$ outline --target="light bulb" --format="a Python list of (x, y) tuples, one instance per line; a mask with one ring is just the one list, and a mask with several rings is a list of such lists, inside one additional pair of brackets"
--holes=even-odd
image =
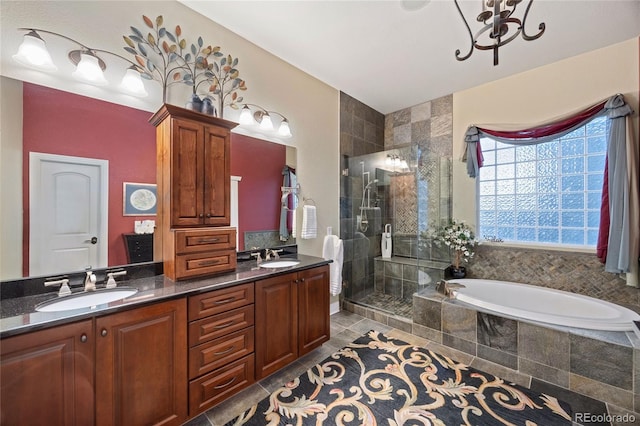
[(124, 92), (133, 96), (140, 97), (146, 97), (148, 94), (145, 89), (140, 73), (133, 67), (127, 69), (119, 87)]
[(15, 61), (25, 66), (43, 71), (51, 72), (57, 70), (57, 68), (53, 62), (45, 43), (35, 31), (32, 31), (25, 35), (17, 53), (12, 57)]
[(288, 120), (284, 119), (283, 119), (278, 129), (278, 135), (284, 137), (290, 137), (292, 136), (289, 125)]
[(73, 77), (79, 81), (98, 86), (108, 85), (108, 82), (105, 78), (97, 58), (95, 55), (87, 52), (81, 52), (81, 59), (77, 66), (76, 70), (72, 74)]
[(239, 124), (244, 125), (250, 125), (255, 124), (250, 108), (246, 105), (242, 108), (239, 118)]
[(273, 130), (273, 126), (272, 121), (268, 113), (265, 113), (262, 115), (262, 119), (260, 123), (260, 129), (265, 130)]

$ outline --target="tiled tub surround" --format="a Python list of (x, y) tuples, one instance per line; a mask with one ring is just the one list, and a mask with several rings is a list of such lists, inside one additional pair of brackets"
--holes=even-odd
[(481, 244), (476, 247), (475, 255), (468, 268), (467, 278), (479, 278), (493, 280), (504, 280), (547, 287), (576, 293), (619, 304), (640, 313), (640, 289), (626, 285), (625, 280), (614, 274), (606, 272), (594, 253), (584, 253), (511, 247), (497, 243), (492, 244)]
[(631, 332), (594, 331), (526, 322), (475, 310), (458, 301), (449, 299), (429, 289), (413, 296), (413, 320), (388, 314), (348, 302), (344, 304), (344, 309), (403, 331), (438, 343), (466, 354), (481, 368), (506, 379), (527, 386), (537, 386), (542, 389), (551, 388), (558, 392), (577, 393), (592, 401), (583, 410), (591, 409), (599, 400), (607, 403), (610, 413), (635, 412), (636, 419), (640, 420), (640, 340)]
[(448, 263), (432, 261), (406, 257), (396, 256), (389, 258), (376, 257), (374, 260), (375, 280), (375, 291), (401, 299), (405, 300), (411, 304), (413, 300), (413, 294), (430, 286), (434, 286), (436, 282), (444, 278), (444, 270), (448, 265)]

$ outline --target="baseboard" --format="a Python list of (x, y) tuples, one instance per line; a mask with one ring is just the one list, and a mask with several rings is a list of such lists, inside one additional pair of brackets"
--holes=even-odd
[(336, 313), (340, 312), (340, 303), (341, 302), (337, 301), (330, 304), (330, 315), (336, 314)]

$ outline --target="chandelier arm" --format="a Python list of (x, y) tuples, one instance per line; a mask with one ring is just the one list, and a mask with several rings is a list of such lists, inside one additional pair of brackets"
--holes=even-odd
[(461, 10), (457, 0), (454, 0), (457, 9), (465, 25), (469, 35), (470, 41), (470, 49), (468, 53), (464, 56), (460, 56), (461, 52), (460, 49), (456, 49), (455, 54), (457, 61), (463, 61), (467, 59), (472, 55), (474, 47), (474, 39), (470, 28)]
[(539, 31), (540, 30), (538, 34), (531, 36), (526, 33), (525, 25), (528, 14), (533, 1), (534, 0), (530, 0), (526, 8), (522, 21), (522, 35), (523, 39), (527, 41), (531, 41), (540, 38), (545, 31), (546, 27), (545, 22), (541, 22), (538, 27)]

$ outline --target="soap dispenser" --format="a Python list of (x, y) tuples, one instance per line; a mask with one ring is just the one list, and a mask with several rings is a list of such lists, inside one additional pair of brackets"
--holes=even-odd
[(391, 224), (386, 224), (382, 235), (381, 242), (381, 250), (383, 258), (391, 258), (392, 252), (392, 243), (391, 228)]

